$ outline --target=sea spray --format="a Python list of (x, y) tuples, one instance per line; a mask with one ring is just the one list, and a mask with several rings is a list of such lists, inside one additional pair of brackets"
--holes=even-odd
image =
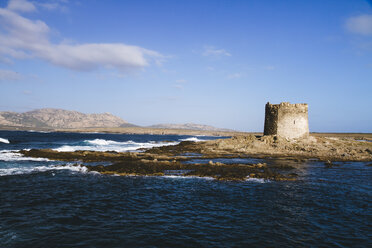
[(25, 157), (21, 154), (20, 154), (18, 150), (0, 150), (0, 161), (50, 161), (49, 159), (43, 158), (39, 158)]
[(88, 172), (88, 168), (79, 164), (69, 164), (71, 163), (64, 165), (56, 165), (42, 166), (28, 167), (24, 167), (2, 168), (0, 170), (0, 176), (19, 175), (35, 173), (41, 172), (52, 171), (66, 170), (76, 172), (86, 173)]
[(9, 140), (4, 138), (0, 138), (0, 142), (3, 143), (9, 144), (11, 142)]
[(180, 142), (158, 142), (154, 141), (142, 142), (135, 142), (131, 140), (122, 142), (110, 140), (100, 139), (95, 139), (93, 140), (84, 140), (82, 143), (74, 145), (64, 145), (60, 147), (53, 149), (60, 152), (73, 152), (78, 150), (101, 151), (112, 151), (121, 152), (134, 151), (140, 149), (149, 149), (154, 147), (158, 147), (170, 145), (176, 145)]

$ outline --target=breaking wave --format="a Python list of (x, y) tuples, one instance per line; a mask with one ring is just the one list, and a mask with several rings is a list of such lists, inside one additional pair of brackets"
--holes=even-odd
[(6, 143), (8, 144), (11, 142), (9, 140), (4, 138), (0, 138), (0, 142), (2, 143)]
[(216, 179), (212, 177), (208, 177), (192, 176), (186, 176), (170, 175), (165, 175), (160, 177), (164, 178), (177, 179), (197, 179), (210, 180), (214, 180)]
[(248, 177), (245, 181), (259, 183), (264, 183), (271, 182), (267, 179), (257, 178), (252, 178)]
[(44, 158), (40, 158), (24, 157), (22, 154), (18, 153), (18, 150), (0, 150), (0, 161), (51, 161), (48, 159)]
[(36, 133), (52, 133), (52, 131), (40, 131), (32, 130), (28, 130), (25, 132)]
[(79, 150), (102, 151), (114, 151), (119, 152), (134, 151), (138, 149), (148, 149), (148, 148), (164, 146), (169, 145), (175, 145), (180, 142), (156, 142), (152, 141), (148, 142), (140, 142), (128, 141), (120, 142), (111, 140), (99, 139), (95, 139), (93, 140), (84, 140), (81, 144), (73, 145), (64, 145), (58, 148), (53, 149), (60, 152), (71, 152)]
[(200, 139), (196, 137), (189, 137), (191, 138), (181, 139), (181, 141), (191, 141), (195, 142), (206, 141), (201, 139)]
[(61, 170), (67, 170), (76, 172), (80, 172), (84, 173), (88, 172), (88, 171), (87, 167), (79, 165), (68, 164), (66, 165), (54, 165), (46, 166), (26, 167), (20, 167), (10, 168), (0, 169), (0, 176), (18, 175), (35, 173), (40, 172), (50, 171)]

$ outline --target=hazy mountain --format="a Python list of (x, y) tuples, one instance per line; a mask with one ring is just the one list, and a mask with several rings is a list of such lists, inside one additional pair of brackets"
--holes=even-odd
[(192, 130), (211, 131), (232, 131), (234, 130), (218, 128), (212, 126), (199, 124), (189, 123), (185, 123), (187, 124), (160, 124), (149, 126), (149, 128), (153, 128), (170, 129), (185, 129)]
[(114, 127), (135, 126), (120, 118), (109, 113), (97, 114), (85, 114), (80, 112), (57, 109), (46, 108), (22, 113), (10, 112), (0, 112), (0, 126), (32, 127), (37, 128), (74, 128), (97, 127)]

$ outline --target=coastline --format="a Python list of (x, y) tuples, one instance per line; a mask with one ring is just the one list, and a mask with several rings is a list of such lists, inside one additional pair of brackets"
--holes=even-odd
[[(202, 130), (180, 129), (162, 129), (158, 128), (138, 127), (119, 127), (107, 128), (103, 127), (99, 128), (98, 127), (84, 128), (73, 128), (65, 129), (55, 128), (57, 129), (49, 128), (20, 127), (10, 126), (0, 126), (0, 130), (5, 131), (25, 131), (48, 132), (60, 132), (83, 133), (88, 133), (127, 134), (135, 134), (170, 135), (179, 135), (212, 136), (227, 136), (242, 135), (247, 134), (246, 132), (232, 131), (216, 131)], [(248, 134), (252, 134), (261, 135), (263, 133), (255, 132), (254, 132)]]
[[(297, 175), (293, 171), (298, 165), (315, 160), (323, 163), (325, 167), (331, 168), (339, 165), (333, 162), (372, 162), (372, 142), (364, 141), (359, 141), (349, 137), (319, 137), (311, 136), (307, 138), (296, 140), (288, 140), (275, 136), (256, 136), (251, 134), (228, 138), (197, 142), (189, 141), (183, 141), (178, 144), (142, 149), (134, 152), (96, 151), (85, 151), (79, 150), (71, 152), (65, 152), (48, 149), (41, 149), (21, 150), (20, 153), (26, 157), (41, 158), (77, 163), (81, 163), (90, 170), (103, 174), (130, 175), (165, 176), (167, 171), (182, 171), (181, 176), (190, 176), (209, 177), (221, 180), (246, 180), (247, 178), (266, 179), (279, 181), (284, 180), (296, 180)], [(268, 163), (269, 160), (282, 160), (293, 161), (296, 165), (292, 166), (275, 163)], [(107, 166), (101, 165), (92, 165), (83, 164), (91, 162), (109, 162), (113, 164)], [(253, 158), (262, 159), (259, 163), (248, 161)], [(240, 162), (230, 162), (237, 158)], [(215, 162), (219, 159), (223, 159), (223, 162)]]
[[(122, 127), (104, 128), (106, 127), (99, 128), (95, 127), (87, 128), (62, 129), (42, 128), (27, 127), (7, 126), (0, 126), (0, 130), (5, 131), (25, 131), (48, 132), (61, 132), (82, 133), (86, 133), (129, 134), (139, 134), (162, 135), (179, 135), (212, 136), (228, 137), (237, 136), (250, 136), (248, 135), (262, 136), (264, 132), (255, 132), (233, 131), (215, 131), (201, 130), (179, 129), (162, 129), (158, 128), (138, 127)], [(326, 137), (343, 138), (347, 138), (357, 140), (363, 140), (372, 141), (372, 133), (353, 133), (347, 132), (343, 133), (339, 132), (311, 132), (309, 136), (318, 137)]]

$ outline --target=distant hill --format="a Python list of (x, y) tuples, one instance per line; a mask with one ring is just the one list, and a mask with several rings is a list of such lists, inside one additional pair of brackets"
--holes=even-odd
[[(109, 113), (95, 114), (86, 114), (79, 112), (60, 109), (46, 108), (21, 113), (13, 112), (0, 112), (0, 129), (14, 129), (12, 128), (21, 129), (70, 129), (93, 128), (106, 128), (129, 127), (139, 127)], [(188, 123), (184, 124), (161, 124), (149, 126), (146, 128), (167, 129), (180, 129), (185, 130), (208, 131), (220, 131), (229, 132), (234, 130), (218, 128), (212, 126), (199, 124)]]
[(223, 131), (227, 132), (232, 131), (234, 130), (229, 129), (225, 129), (213, 127), (213, 126), (198, 124), (191, 123), (188, 123), (184, 124), (160, 124), (148, 126), (150, 128), (169, 129), (184, 129), (191, 130), (210, 131)]
[(45, 108), (22, 113), (10, 112), (0, 112), (0, 126), (26, 127), (33, 128), (76, 128), (99, 127), (119, 127), (136, 126), (131, 124), (120, 118), (109, 113), (97, 114), (86, 114), (79, 112), (60, 109)]

